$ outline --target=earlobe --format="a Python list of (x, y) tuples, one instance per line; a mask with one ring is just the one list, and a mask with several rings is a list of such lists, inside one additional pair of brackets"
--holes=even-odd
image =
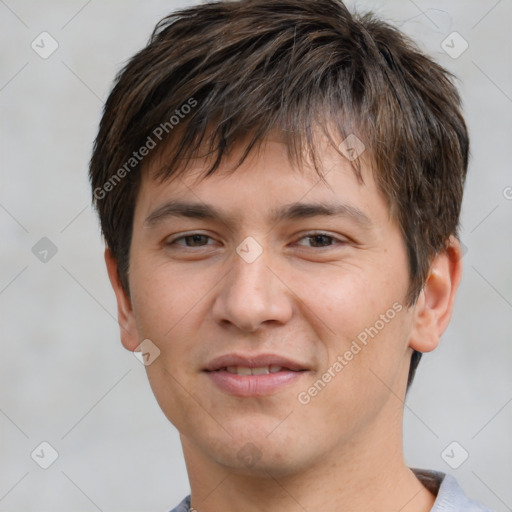
[(123, 345), (128, 351), (133, 351), (139, 346), (139, 337), (131, 302), (122, 285), (119, 276), (117, 263), (111, 251), (107, 247), (104, 254), (106, 266), (110, 281), (116, 297), (118, 313), (118, 321), (120, 328), (121, 340)]
[(431, 265), (429, 275), (414, 307), (414, 314), (413, 325), (409, 345), (412, 349), (422, 352), (428, 352), (434, 350), (438, 345), (442, 334), (447, 327), (452, 314), (456, 292), (460, 282), (462, 271), (462, 255), (460, 243), (456, 238), (451, 236), (445, 249), (435, 256)]

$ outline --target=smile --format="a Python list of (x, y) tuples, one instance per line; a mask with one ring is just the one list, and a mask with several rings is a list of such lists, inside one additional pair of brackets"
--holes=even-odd
[(273, 395), (286, 388), (309, 372), (303, 364), (272, 354), (251, 356), (236, 354), (231, 354), (216, 358), (204, 369), (204, 373), (218, 390), (230, 395), (241, 397), (257, 397)]
[(263, 375), (271, 373), (276, 373), (282, 371), (283, 367), (276, 365), (271, 365), (269, 366), (265, 366), (252, 368), (248, 367), (238, 366), (231, 366), (220, 369), (230, 373), (239, 375), (240, 376), (259, 375)]

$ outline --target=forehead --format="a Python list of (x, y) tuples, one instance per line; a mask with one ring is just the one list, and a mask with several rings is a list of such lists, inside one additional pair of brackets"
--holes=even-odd
[(162, 161), (158, 162), (143, 175), (136, 207), (136, 218), (147, 226), (153, 226), (162, 219), (173, 217), (183, 217), (217, 220), (233, 224), (242, 217), (263, 217), (271, 223), (320, 215), (332, 216), (337, 215), (351, 218), (362, 227), (369, 227), (377, 209), (387, 208), (385, 202), (377, 187), (367, 166), (361, 164), (361, 181), (350, 162), (329, 146), (323, 147), (321, 165), (318, 171), (311, 164), (296, 165), (290, 160), (286, 145), (278, 140), (268, 139), (257, 151), (253, 151), (242, 164), (238, 165), (243, 146), (234, 150), (214, 173), (205, 178), (205, 172), (209, 168), (207, 160), (199, 158), (190, 162), (185, 170), (170, 178), (162, 180), (157, 177)]
[[(206, 179), (213, 185), (217, 180), (224, 181), (235, 174), (237, 180), (248, 181), (254, 177), (242, 171), (249, 170), (261, 180), (265, 179), (264, 173), (256, 171), (266, 168), (272, 169), (274, 178), (283, 177), (290, 181), (298, 178), (313, 185), (320, 180), (326, 184), (330, 181), (324, 179), (333, 169), (354, 175), (362, 185), (368, 180), (373, 182), (373, 162), (362, 141), (352, 133), (338, 144), (332, 135), (326, 136), (317, 128), (310, 144), (299, 138), (295, 140), (281, 129), (272, 129), (248, 151), (248, 146), (251, 142), (251, 134), (247, 133), (233, 147), (222, 150), (222, 159), (217, 168), (212, 169), (212, 165), (216, 160), (219, 153), (208, 146), (208, 139), (204, 140), (199, 148), (183, 155), (184, 165), (174, 161), (173, 157), (180, 145), (180, 133), (176, 133), (177, 137), (156, 150), (149, 161), (142, 166), (141, 181), (144, 185), (150, 184), (153, 189), (158, 187), (159, 183), (173, 183), (178, 189), (181, 181), (193, 188)], [(173, 168), (169, 169), (169, 162), (174, 162)], [(354, 153), (358, 158), (353, 158)]]

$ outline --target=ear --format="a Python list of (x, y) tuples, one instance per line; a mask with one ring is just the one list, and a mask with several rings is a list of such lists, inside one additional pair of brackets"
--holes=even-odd
[(129, 298), (124, 289), (119, 278), (117, 262), (110, 250), (107, 248), (104, 253), (107, 270), (112, 287), (115, 293), (118, 309), (118, 321), (120, 328), (121, 340), (124, 347), (130, 351), (134, 351), (139, 346), (139, 338), (130, 298)]
[(442, 251), (433, 259), (430, 269), (429, 275), (414, 307), (414, 314), (413, 325), (409, 343), (411, 348), (420, 352), (428, 352), (434, 350), (438, 345), (442, 334), (448, 325), (452, 314), (456, 292), (460, 282), (462, 271), (462, 252), (460, 242), (452, 235), (448, 241), (446, 249)]

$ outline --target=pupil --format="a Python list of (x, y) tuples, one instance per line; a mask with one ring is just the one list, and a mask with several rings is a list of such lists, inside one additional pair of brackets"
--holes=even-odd
[(202, 240), (204, 237), (204, 235), (192, 235), (189, 237), (189, 241), (191, 239), (193, 245), (200, 244)]
[[(328, 243), (329, 237), (325, 235), (315, 235), (313, 238), (315, 247), (316, 246), (318, 242), (318, 245), (329, 245)], [(321, 243), (324, 242), (324, 244)]]

